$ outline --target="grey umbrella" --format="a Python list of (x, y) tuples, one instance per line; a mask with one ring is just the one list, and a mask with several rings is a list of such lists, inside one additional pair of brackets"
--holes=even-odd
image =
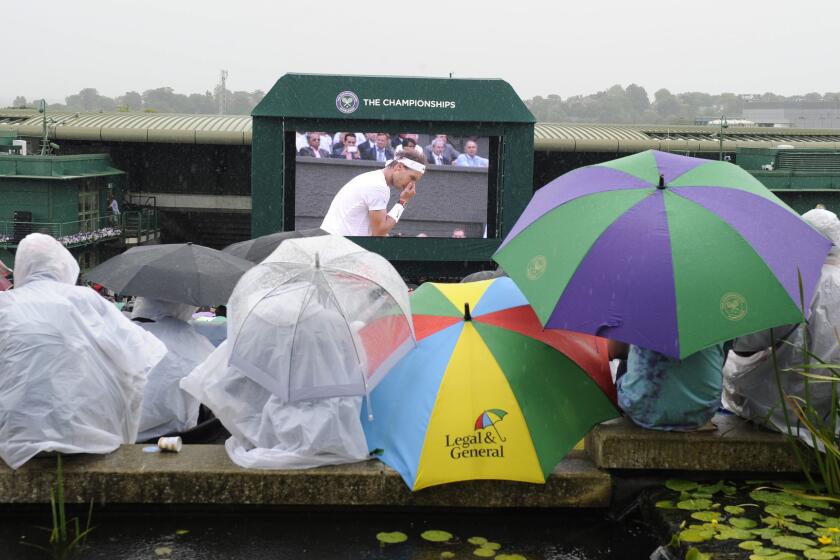
[(248, 260), (254, 263), (260, 263), (278, 247), (285, 240), (294, 238), (313, 237), (327, 235), (327, 232), (319, 228), (313, 228), (294, 231), (278, 232), (266, 235), (253, 239), (232, 244), (224, 248), (223, 252)]
[(240, 277), (253, 266), (251, 262), (217, 250), (190, 243), (141, 246), (133, 248), (99, 265), (85, 274), (85, 280), (101, 284), (120, 294), (150, 297), (162, 300), (201, 306), (225, 304)]

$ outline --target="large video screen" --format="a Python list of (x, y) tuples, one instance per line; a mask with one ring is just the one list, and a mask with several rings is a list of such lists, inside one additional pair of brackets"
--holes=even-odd
[(406, 206), (397, 224), (387, 235), (391, 237), (483, 238), (495, 232), (494, 213), (488, 213), (489, 171), (495, 164), (491, 137), (438, 134), (387, 132), (296, 131), (295, 200), (295, 229), (321, 227), (329, 213), (327, 224), (338, 224), (362, 235), (370, 235), (368, 210), (379, 210), (384, 204), (386, 213), (400, 200), (400, 186), (407, 181), (408, 172), (405, 168), (393, 173), (386, 173), (388, 163), (400, 158), (425, 161), (426, 171), (415, 185), (415, 194)]

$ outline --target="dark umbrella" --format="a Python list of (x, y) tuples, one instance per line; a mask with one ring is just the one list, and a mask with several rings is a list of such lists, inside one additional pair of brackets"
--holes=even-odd
[(87, 280), (101, 284), (120, 294), (149, 297), (167, 301), (203, 306), (225, 304), (239, 279), (254, 263), (220, 251), (191, 243), (141, 246), (133, 248), (101, 264), (84, 275)]
[(319, 228), (301, 230), (281, 232), (277, 232), (249, 240), (232, 244), (223, 249), (223, 252), (245, 259), (254, 263), (260, 263), (278, 247), (283, 242), (288, 239), (326, 235), (328, 233)]

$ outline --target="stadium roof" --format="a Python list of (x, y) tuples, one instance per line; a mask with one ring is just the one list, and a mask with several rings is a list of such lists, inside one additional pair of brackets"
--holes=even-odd
[[(160, 113), (92, 113), (50, 112), (50, 137), (57, 140), (83, 140), (101, 142), (132, 142), (251, 145), (251, 117), (246, 115), (191, 115)], [(569, 152), (635, 152), (653, 148), (665, 151), (714, 152), (720, 149), (717, 126), (614, 125), (565, 123), (537, 123), (535, 127), (535, 150)], [(759, 127), (730, 127), (724, 131), (724, 150), (733, 151), (738, 147), (771, 148), (781, 144), (789, 144), (799, 148), (840, 149), (840, 130), (794, 129)], [(25, 137), (40, 137), (42, 133), (42, 116), (34, 110), (9, 109), (0, 111), (0, 130), (12, 130)]]

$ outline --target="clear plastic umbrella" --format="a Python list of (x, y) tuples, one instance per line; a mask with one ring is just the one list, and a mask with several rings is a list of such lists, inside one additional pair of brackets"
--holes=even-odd
[(230, 364), (285, 402), (343, 396), (365, 395), (382, 379), (396, 362), (415, 346), (415, 340), (406, 284), (387, 260), (339, 236), (326, 236), (287, 240), (266, 259), (243, 276), (231, 296), (228, 307)]

